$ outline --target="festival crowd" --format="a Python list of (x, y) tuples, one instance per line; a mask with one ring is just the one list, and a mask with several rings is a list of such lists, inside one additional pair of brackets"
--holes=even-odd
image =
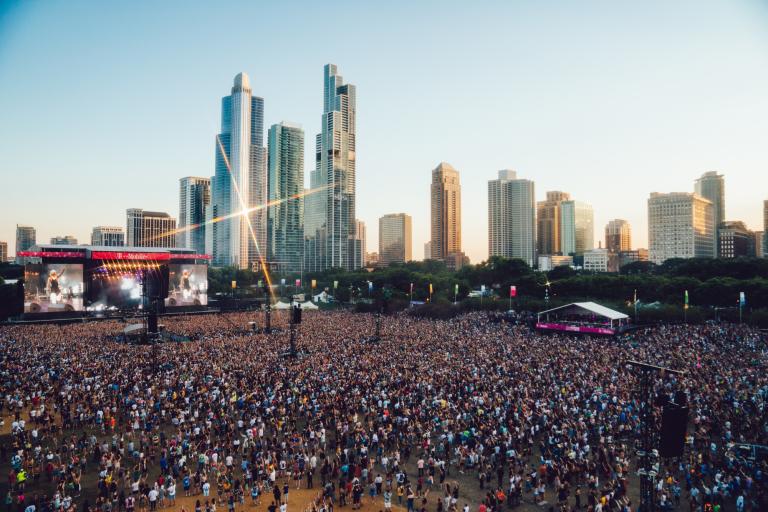
[(411, 512), (497, 512), (511, 509), (606, 512), (638, 511), (639, 488), (637, 439), (641, 421), (639, 382), (626, 360), (637, 360), (684, 371), (682, 376), (659, 372), (652, 382), (657, 395), (671, 398), (683, 392), (691, 410), (684, 456), (658, 460), (653, 492), (660, 510), (714, 511), (768, 511), (767, 461), (768, 429), (768, 352), (764, 333), (744, 326), (729, 324), (660, 326), (609, 338), (541, 334), (476, 312), (438, 322), (400, 314), (382, 319), (382, 340), (372, 343), (373, 316), (346, 312), (306, 312), (297, 334), (302, 356), (294, 360), (280, 356), (287, 348), (287, 314), (273, 312), (272, 324), (284, 331), (271, 334), (248, 332), (256, 313), (231, 313), (163, 318), (167, 330), (192, 341), (144, 346), (115, 341), (126, 325), (115, 320), (61, 325), (0, 326), (0, 467), (8, 474), (0, 489), (8, 512), (145, 512), (165, 508), (185, 510), (175, 500), (192, 496), (195, 512), (254, 508), (276, 512), (298, 507), (287, 500), (293, 489), (314, 489), (317, 497), (305, 509), (324, 512), (367, 504), (388, 512), (397, 505)]

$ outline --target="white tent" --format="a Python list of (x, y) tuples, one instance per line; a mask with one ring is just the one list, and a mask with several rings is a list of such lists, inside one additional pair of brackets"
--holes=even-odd
[(318, 306), (314, 304), (310, 301), (306, 301), (306, 302), (300, 304), (301, 309), (304, 310), (319, 310)]
[(288, 309), (291, 307), (290, 304), (280, 301), (279, 301), (273, 305), (271, 309), (282, 310)]
[(567, 316), (587, 318), (601, 318), (607, 320), (611, 327), (624, 324), (629, 317), (625, 314), (611, 309), (593, 302), (577, 302), (544, 311), (538, 313), (538, 321), (550, 321), (550, 316), (556, 317)]
[(324, 291), (322, 291), (322, 292), (318, 294), (313, 296), (313, 301), (316, 302), (322, 302), (326, 303), (330, 302), (330, 297), (328, 293)]

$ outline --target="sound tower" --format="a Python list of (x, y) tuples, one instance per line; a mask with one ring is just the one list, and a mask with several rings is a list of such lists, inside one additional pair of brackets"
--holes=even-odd
[(670, 403), (663, 408), (660, 438), (659, 453), (661, 457), (681, 457), (683, 453), (687, 428), (688, 413), (689, 411), (688, 407)]

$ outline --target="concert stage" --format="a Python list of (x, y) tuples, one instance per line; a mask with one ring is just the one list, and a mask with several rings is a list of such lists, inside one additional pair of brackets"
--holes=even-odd
[(570, 304), (538, 313), (537, 318), (536, 329), (549, 331), (601, 335), (614, 335), (621, 332), (627, 328), (628, 316), (624, 314), (593, 302), (582, 302)]

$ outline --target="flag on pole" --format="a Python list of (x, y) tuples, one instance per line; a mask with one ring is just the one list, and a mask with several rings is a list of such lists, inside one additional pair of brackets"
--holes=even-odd
[(373, 290), (373, 286), (374, 286), (372, 281), (368, 281), (368, 288), (369, 292), (372, 292)]
[(413, 293), (414, 283), (410, 283), (410, 291), (411, 295)]
[(333, 288), (336, 289), (338, 288), (338, 280), (334, 280), (333, 284)]
[(688, 309), (689, 307), (689, 299), (688, 290), (685, 290), (684, 295), (684, 309)]
[(459, 289), (459, 285), (457, 284), (455, 284), (455, 294), (458, 294)]
[(295, 282), (295, 287), (297, 287), (297, 288), (301, 287), (301, 279), (296, 279)]
[(231, 280), (231, 288), (234, 289), (237, 287), (237, 283), (234, 279), (232, 282)]
[(516, 286), (514, 285), (510, 285), (509, 297), (515, 297), (516, 295)]
[(312, 289), (316, 288), (317, 284), (317, 283), (316, 279), (312, 279), (311, 282), (311, 287)]
[(433, 292), (433, 287), (432, 283), (429, 283), (429, 294), (431, 295)]
[(263, 282), (260, 278), (257, 283), (258, 288), (262, 288), (263, 284)]
[(287, 279), (283, 278), (281, 280), (281, 285), (285, 286), (284, 285), (286, 284), (286, 280)]
[(637, 302), (637, 291), (635, 288), (634, 293), (633, 303), (636, 304)]
[(745, 292), (741, 291), (739, 295), (739, 305), (740, 307), (744, 307), (746, 303), (746, 301)]
[(486, 289), (485, 285), (481, 285), (481, 294), (485, 295), (485, 289)]

